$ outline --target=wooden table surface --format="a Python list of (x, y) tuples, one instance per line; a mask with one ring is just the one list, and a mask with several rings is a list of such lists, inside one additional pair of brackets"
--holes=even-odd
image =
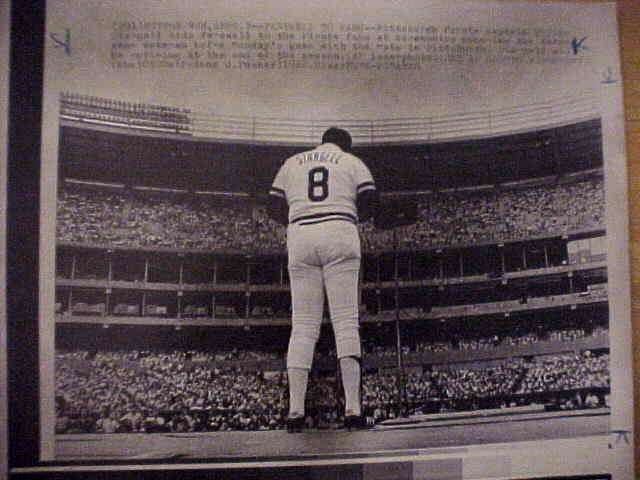
[(631, 253), (633, 351), (635, 414), (634, 413), (636, 475), (640, 474), (640, 340), (640, 0), (618, 0), (618, 15), (620, 28), (622, 69), (624, 81), (624, 94), (626, 127), (627, 161), (629, 172), (629, 186)]

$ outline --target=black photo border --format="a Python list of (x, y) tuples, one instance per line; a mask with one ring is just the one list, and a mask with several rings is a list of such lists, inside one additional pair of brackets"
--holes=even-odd
[(8, 465), (10, 469), (37, 464), (39, 453), (39, 395), (38, 318), (39, 272), (38, 265), (40, 197), (40, 161), (44, 52), (45, 0), (15, 1), (10, 6), (11, 24), (9, 107), (8, 111), (9, 133), (7, 171), (7, 270), (6, 283), (7, 309)]

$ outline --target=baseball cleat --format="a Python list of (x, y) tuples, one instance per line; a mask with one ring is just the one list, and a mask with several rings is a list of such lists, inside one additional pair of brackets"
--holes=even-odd
[(364, 415), (353, 415), (349, 414), (345, 416), (344, 425), (345, 429), (350, 430), (348, 431), (355, 430), (361, 430), (371, 428), (368, 424)]
[(291, 416), (291, 415), (287, 417), (286, 424), (288, 433), (298, 433), (302, 431), (304, 427), (305, 421), (305, 415), (299, 415)]

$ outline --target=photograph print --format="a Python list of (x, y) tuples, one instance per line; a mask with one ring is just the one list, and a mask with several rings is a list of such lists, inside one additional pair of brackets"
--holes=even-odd
[(90, 9), (75, 0), (48, 1), (43, 134), (40, 346), (41, 460), (67, 465), (201, 462), (205, 468), (228, 468), (228, 462), (254, 466), (407, 461), (429, 473), (437, 464), (463, 478), (530, 478), (543, 475), (630, 474), (631, 398), (627, 233), (626, 182), (615, 9), (603, 5), (458, 3), (405, 1), (386, 10), (351, 2), (285, 4), (271, 0), (258, 9), (245, 2), (227, 5), (108, 1)]

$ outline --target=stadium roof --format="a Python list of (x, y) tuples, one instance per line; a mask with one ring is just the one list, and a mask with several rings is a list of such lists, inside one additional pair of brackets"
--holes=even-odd
[[(261, 193), (267, 190), (281, 162), (287, 157), (308, 147), (292, 145), (273, 145), (145, 135), (67, 125), (61, 127), (59, 152), (59, 171), (60, 177), (137, 186), (203, 191)], [(382, 191), (411, 191), (468, 187), (488, 184), (492, 185), (558, 175), (566, 175), (586, 170), (601, 168), (603, 164), (601, 121), (596, 119), (563, 126), (488, 138), (432, 143), (356, 146), (354, 152), (366, 161)]]

